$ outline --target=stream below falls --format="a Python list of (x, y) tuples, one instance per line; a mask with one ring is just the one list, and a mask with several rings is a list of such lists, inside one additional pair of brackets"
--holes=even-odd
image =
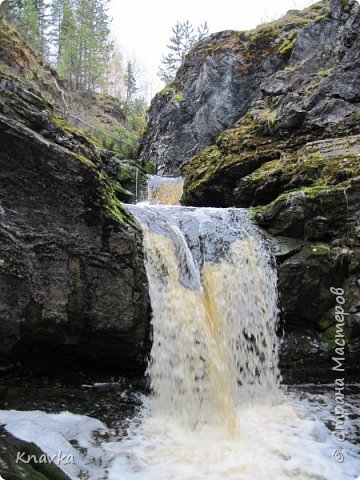
[[(275, 266), (269, 242), (251, 222), (245, 209), (195, 208), (178, 206), (183, 180), (151, 176), (149, 180), (148, 201), (126, 207), (140, 223), (143, 232), (144, 252), (152, 310), (152, 345), (147, 372), (151, 393), (131, 385), (125, 379), (87, 385), (77, 388), (26, 388), (25, 396), (19, 386), (5, 389), (3, 400), (0, 394), (0, 437), (6, 431), (26, 441), (35, 443), (48, 455), (65, 454), (74, 461), (58, 465), (73, 480), (356, 480), (360, 473), (360, 385), (347, 386), (344, 391), (343, 417), (336, 415), (335, 385), (308, 385), (285, 387), (278, 366), (279, 344), (277, 282)], [(1, 443), (0, 438), (0, 471), (7, 480), (6, 470), (2, 470)]]
[[(276, 333), (278, 316), (276, 271), (267, 241), (250, 221), (246, 209), (195, 208), (176, 205), (181, 195), (181, 179), (150, 177), (148, 202), (127, 207), (142, 226), (146, 267), (152, 308), (153, 344), (147, 373), (151, 382), (152, 395), (144, 401), (143, 409), (119, 447), (118, 456), (112, 467), (112, 480), (221, 480), (299, 479), (334, 480), (356, 478), (360, 472), (359, 448), (348, 441), (340, 443), (329, 428), (331, 421), (324, 422), (321, 412), (331, 414), (331, 396), (311, 401), (309, 397), (287, 392), (281, 385), (281, 376), (278, 367), (279, 338)], [(338, 455), (345, 455), (342, 462)]]

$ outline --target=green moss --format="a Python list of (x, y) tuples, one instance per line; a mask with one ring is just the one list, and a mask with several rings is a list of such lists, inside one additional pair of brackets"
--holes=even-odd
[(348, 1), (349, 0), (341, 0), (341, 2), (342, 10), (346, 13), (350, 13), (351, 9), (351, 7)]
[(318, 71), (317, 74), (319, 77), (324, 78), (325, 78), (331, 75), (333, 71), (333, 68), (328, 68), (330, 69), (322, 70)]
[(277, 38), (281, 35), (281, 32), (273, 25), (263, 25), (265, 26), (261, 26), (254, 30), (250, 32), (250, 44), (256, 45), (264, 42), (265, 41), (271, 41)]
[(159, 92), (156, 95), (157, 98), (161, 98), (169, 96), (170, 97), (180, 94), (184, 87), (181, 83), (173, 81), (168, 84)]
[(74, 126), (69, 123), (62, 117), (57, 116), (53, 114), (52, 119), (53, 123), (63, 130), (75, 137), (80, 139), (83, 143), (98, 147), (103, 148), (100, 142), (96, 138), (89, 134), (85, 134), (84, 131)]
[(300, 11), (297, 11), (293, 16), (304, 20), (307, 24), (315, 22), (317, 18), (321, 15), (328, 16), (331, 8), (332, 0), (322, 0), (317, 3), (310, 6)]
[[(319, 17), (324, 18), (328, 17), (331, 9), (331, 0), (323, 0), (302, 10), (291, 10), (286, 15), (281, 18), (259, 26), (256, 30), (249, 33), (252, 35), (256, 35), (261, 36), (261, 32), (264, 32), (263, 35), (271, 36), (274, 38), (280, 38), (285, 26), (287, 31), (289, 25), (294, 25), (294, 30), (290, 32), (287, 38), (283, 38), (283, 42), (287, 40), (292, 40), (297, 33), (295, 28), (306, 26), (312, 23), (319, 21)], [(247, 33), (241, 32), (242, 35), (246, 35)]]
[(118, 194), (122, 192), (123, 190), (120, 184), (114, 180), (110, 180), (107, 174), (103, 172), (98, 172), (97, 174), (100, 185), (99, 194), (100, 192), (100, 206), (106, 210), (109, 214), (123, 225), (129, 225), (135, 228), (136, 224), (118, 198)]
[[(260, 164), (274, 159), (279, 157), (281, 153), (277, 147), (279, 141), (269, 136), (264, 136), (257, 133), (261, 127), (260, 123), (254, 121), (250, 115), (246, 115), (238, 122), (234, 128), (225, 131), (216, 138), (215, 144), (202, 150), (183, 166), (182, 171), (185, 177), (185, 183), (184, 187), (185, 195), (191, 196), (191, 192), (199, 188), (204, 188), (207, 184), (212, 182), (215, 176), (220, 176), (230, 169), (238, 168), (238, 172), (243, 171), (245, 175), (249, 170), (257, 168)], [(272, 121), (275, 117), (269, 114), (266, 121)]]
[(266, 163), (242, 180), (241, 185), (241, 191), (256, 192), (259, 188), (262, 189), (267, 184), (271, 184), (271, 192), (274, 197), (281, 191), (295, 191), (300, 187), (310, 195), (315, 192), (317, 188), (321, 189), (325, 187), (331, 188), (349, 179), (360, 175), (360, 163), (357, 155), (345, 155), (324, 156), (319, 152), (300, 156), (296, 153)]
[(286, 66), (283, 71), (287, 73), (294, 73), (296, 70), (296, 68), (292, 66)]
[(145, 124), (140, 131), (140, 135), (143, 136), (145, 136), (148, 132), (148, 126), (149, 125)]
[(161, 90), (161, 91), (156, 94), (161, 97), (165, 96), (169, 94), (171, 94), (171, 95), (175, 93), (175, 89), (173, 85), (174, 84), (170, 84), (166, 86)]
[(261, 111), (260, 110), (259, 116), (262, 120), (266, 121), (268, 124), (272, 125), (275, 123), (277, 115), (277, 111), (276, 110), (272, 110), (269, 108), (268, 108)]
[(322, 15), (320, 15), (315, 18), (314, 23), (319, 23), (324, 20), (327, 19), (328, 19), (328, 15), (326, 14)]
[(145, 172), (149, 174), (156, 174), (156, 165), (155, 165), (151, 162), (149, 161), (145, 163), (144, 167), (143, 167)]
[(77, 160), (86, 165), (90, 167), (95, 168), (95, 166), (94, 164), (90, 159), (79, 153), (74, 153), (76, 152), (69, 151), (68, 154)]
[(280, 202), (285, 200), (290, 202), (293, 197), (301, 195), (302, 196), (309, 199), (314, 200), (331, 192), (341, 192), (345, 191), (346, 187), (348, 186), (348, 182), (344, 182), (340, 184), (332, 187), (330, 186), (314, 186), (299, 188), (298, 189), (285, 192), (277, 197), (277, 198), (270, 203), (263, 207), (263, 212), (265, 213)]
[(180, 103), (183, 101), (183, 96), (179, 93), (177, 93), (172, 96), (172, 101), (174, 101)]
[(316, 76), (314, 79), (309, 81), (305, 86), (307, 92), (311, 94), (313, 94), (317, 92), (320, 88), (322, 83), (322, 77)]
[(51, 69), (42, 56), (24, 41), (15, 30), (4, 18), (0, 17), (0, 32), (2, 56), (1, 61), (2, 65), (9, 67), (14, 76), (21, 76), (20, 82), (27, 84), (27, 88), (36, 91), (36, 95), (43, 98), (47, 98), (52, 104), (56, 95)]
[(255, 207), (249, 207), (248, 211), (249, 211), (250, 218), (253, 220), (255, 219), (257, 214), (263, 215), (266, 211), (267, 209), (267, 205), (259, 205)]
[(188, 164), (185, 167), (185, 171), (196, 171), (196, 175), (202, 172), (196, 167), (205, 168), (213, 166), (215, 169), (222, 157), (222, 154), (218, 147), (214, 145), (214, 146), (207, 147), (197, 154), (193, 159), (192, 165)]
[(213, 145), (204, 149), (200, 152), (187, 164), (183, 168), (183, 172), (186, 177), (184, 188), (185, 191), (192, 190), (207, 182), (208, 179), (216, 172), (220, 165), (222, 157), (222, 154), (220, 150), (217, 146)]
[(256, 134), (261, 125), (248, 114), (246, 114), (236, 125), (234, 128), (226, 130), (216, 138), (216, 144), (223, 152), (230, 153), (237, 153), (243, 146), (247, 146), (256, 148), (268, 142), (270, 139)]
[(295, 45), (297, 37), (297, 31), (292, 31), (283, 41), (279, 46), (278, 48), (278, 52), (281, 56), (286, 57), (290, 56), (291, 53)]

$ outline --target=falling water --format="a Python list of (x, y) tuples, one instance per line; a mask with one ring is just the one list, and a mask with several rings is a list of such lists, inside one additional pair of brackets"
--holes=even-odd
[(180, 177), (161, 177), (153, 175), (148, 175), (148, 201), (150, 204), (173, 205), (178, 204), (183, 192), (183, 179)]
[(237, 429), (236, 408), (240, 403), (255, 401), (265, 395), (271, 397), (276, 394), (279, 375), (277, 367), (277, 343), (275, 331), (277, 314), (276, 299), (276, 278), (269, 254), (261, 238), (251, 225), (245, 211), (232, 209), (202, 209), (175, 207), (131, 207), (132, 212), (143, 225), (147, 275), (149, 280), (151, 301), (153, 309), (153, 347), (148, 371), (154, 393), (153, 412), (164, 416), (181, 418), (181, 422), (193, 426), (208, 424), (221, 425), (233, 433)]
[(181, 180), (150, 177), (149, 203), (127, 207), (139, 222), (143, 230), (145, 258), (152, 309), (153, 344), (148, 369), (152, 393), (144, 402), (141, 419), (135, 422), (126, 439), (121, 442), (110, 476), (111, 480), (233, 480), (291, 479), (338, 480), (355, 478), (352, 462), (344, 470), (331, 459), (332, 437), (313, 414), (309, 419), (297, 400), (281, 392), (278, 362), (276, 273), (266, 241), (250, 221), (247, 212), (242, 209), (195, 208), (165, 205), (178, 203), (182, 189)]

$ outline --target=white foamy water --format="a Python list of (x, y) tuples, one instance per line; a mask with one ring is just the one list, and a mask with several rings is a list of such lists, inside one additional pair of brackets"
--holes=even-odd
[[(106, 457), (105, 451), (97, 446), (94, 437), (95, 432), (99, 435), (107, 433), (108, 430), (104, 424), (98, 420), (85, 416), (65, 412), (54, 414), (37, 411), (0, 410), (0, 425), (4, 425), (7, 431), (13, 435), (27, 442), (34, 442), (45, 453), (55, 459), (54, 463), (69, 476), (70, 480), (76, 480), (81, 478), (89, 480), (97, 480), (104, 479), (104, 473), (99, 471), (99, 466)], [(26, 461), (30, 451), (25, 452), (19, 452), (20, 458), (19, 465)], [(8, 477), (5, 469), (4, 480), (10, 479), (10, 472)], [(0, 448), (0, 469), (1, 467), (1, 452)], [(42, 463), (51, 463), (47, 460)]]
[[(313, 399), (310, 395), (300, 399), (281, 390), (278, 366), (278, 341), (276, 335), (277, 307), (276, 276), (268, 249), (262, 237), (251, 224), (244, 210), (230, 209), (192, 208), (142, 205), (128, 207), (142, 226), (152, 309), (153, 345), (148, 370), (153, 394), (144, 402), (141, 418), (135, 420), (126, 439), (107, 447), (115, 457), (109, 476), (110, 480), (258, 480), (262, 479), (335, 480), (356, 479), (360, 473), (359, 448), (348, 441), (340, 445), (332, 435), (328, 427), (331, 422), (331, 395)], [(331, 456), (340, 447), (346, 457), (343, 463), (337, 463)]]
[[(336, 463), (331, 454), (340, 445), (334, 439), (322, 420), (322, 405), (313, 399), (311, 403), (309, 399), (300, 401), (290, 397), (285, 397), (276, 405), (238, 407), (237, 412), (240, 426), (237, 436), (231, 439), (224, 438), (216, 428), (189, 429), (179, 424), (176, 419), (166, 420), (147, 411), (141, 423), (130, 430), (128, 438), (119, 444), (114, 444), (110, 447), (112, 452), (117, 457), (110, 471), (110, 480), (236, 480), (262, 480), (266, 479), (285, 480), (291, 479), (302, 480), (334, 480), (357, 479), (360, 470), (359, 448), (348, 442), (341, 445), (345, 456), (344, 463)], [(323, 395), (322, 399), (330, 403), (331, 399), (330, 395)]]

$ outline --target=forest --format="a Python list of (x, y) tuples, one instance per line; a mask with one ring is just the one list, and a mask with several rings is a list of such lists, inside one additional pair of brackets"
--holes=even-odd
[[(81, 92), (84, 103), (84, 111), (81, 118), (85, 121), (80, 127), (87, 129), (86, 123), (92, 126), (90, 132), (100, 140), (106, 148), (128, 158), (134, 158), (139, 135), (145, 124), (146, 101), (139, 91), (138, 85), (140, 74), (136, 59), (126, 59), (111, 35), (110, 27), (111, 21), (108, 11), (109, 0), (7, 0), (0, 5), (0, 12), (30, 44), (36, 50), (46, 59), (58, 75), (64, 90), (68, 91), (66, 104), (69, 114), (79, 115), (78, 105), (72, 105), (71, 99)], [(91, 94), (86, 101), (86, 92), (104, 95), (110, 95), (118, 99), (123, 115), (123, 122), (113, 122), (109, 129), (104, 127), (88, 110), (92, 101)]]

